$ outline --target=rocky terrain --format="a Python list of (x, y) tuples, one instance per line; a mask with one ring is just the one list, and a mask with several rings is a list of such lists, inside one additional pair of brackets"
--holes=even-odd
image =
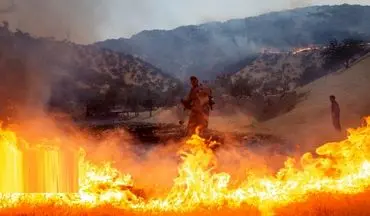
[(242, 61), (252, 54), (259, 53), (266, 49), (285, 51), (298, 47), (303, 47), (314, 44), (325, 44), (331, 39), (336, 38), (340, 40), (350, 37), (367, 38), (370, 34), (370, 6), (346, 5), (337, 6), (317, 6), (265, 14), (260, 16), (231, 20), (224, 22), (215, 22), (198, 25), (184, 26), (168, 31), (160, 30), (144, 31), (137, 34), (128, 39), (124, 38), (108, 40), (96, 43), (100, 46), (106, 48), (139, 56), (150, 63), (179, 78), (184, 78), (195, 73), (204, 79), (212, 79), (221, 72), (229, 65)]

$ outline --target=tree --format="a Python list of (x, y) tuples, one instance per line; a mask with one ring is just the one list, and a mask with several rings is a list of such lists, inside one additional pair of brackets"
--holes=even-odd
[(118, 89), (116, 88), (112, 85), (111, 85), (105, 95), (105, 105), (110, 108), (115, 106), (117, 101), (118, 93)]
[(3, 21), (2, 20), (3, 26), (7, 31), (9, 29), (9, 25), (8, 21)]
[(349, 67), (349, 64), (351, 60), (355, 55), (360, 54), (366, 50), (364, 42), (360, 40), (348, 38), (339, 43), (337, 40), (332, 40), (326, 48), (321, 53), (324, 58), (325, 61), (324, 66), (326, 69), (336, 69), (336, 66), (342, 64), (347, 68)]
[(144, 100), (142, 104), (144, 108), (149, 110), (149, 114), (151, 118), (152, 117), (152, 113), (154, 109), (155, 105), (156, 107), (159, 101), (159, 95), (154, 92), (150, 90), (147, 90), (147, 95), (145, 100)]
[(226, 74), (222, 74), (224, 75), (220, 75), (216, 77), (215, 84), (216, 85), (222, 88), (228, 88), (230, 84), (230, 76)]
[(161, 93), (161, 95), (156, 95), (156, 99), (158, 99), (159, 100), (157, 104), (162, 102), (162, 106), (166, 107), (170, 107), (175, 105), (175, 104), (179, 103), (180, 99), (178, 99), (182, 97), (187, 94), (186, 93), (183, 85), (177, 84), (178, 85), (171, 86), (166, 93)]
[(151, 116), (152, 118), (153, 105), (153, 101), (152, 94), (150, 90), (147, 90), (147, 96), (146, 100), (143, 101), (143, 106), (145, 109), (149, 109), (150, 118)]
[(252, 94), (252, 89), (250, 85), (249, 84), (248, 80), (244, 79), (237, 79), (232, 85), (231, 83), (230, 90), (230, 95), (237, 98), (238, 99), (238, 103), (243, 97), (250, 97)]
[(149, 116), (152, 117), (152, 113), (154, 106), (153, 99), (147, 99), (146, 101), (145, 99), (143, 106), (145, 107), (143, 108), (149, 109)]
[(278, 77), (280, 84), (280, 85), (282, 88), (283, 93), (289, 91), (289, 78), (287, 79), (285, 75), (287, 74), (291, 74), (292, 70), (293, 72), (294, 70), (291, 64), (289, 63), (285, 63), (282, 65), (282, 69), (279, 72)]
[(129, 95), (126, 101), (126, 107), (129, 107), (132, 112), (135, 112), (135, 116), (138, 111), (139, 106), (139, 102), (136, 96), (134, 95)]

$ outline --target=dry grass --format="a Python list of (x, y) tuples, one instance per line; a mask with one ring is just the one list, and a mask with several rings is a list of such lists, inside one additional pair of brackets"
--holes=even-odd
[[(370, 210), (369, 206), (370, 200), (370, 191), (361, 194), (353, 195), (325, 194), (318, 194), (312, 195), (309, 199), (304, 202), (296, 203), (275, 210), (276, 215), (281, 216), (345, 216), (355, 216), (370, 215)], [(24, 205), (19, 207), (0, 210), (0, 216), (11, 215), (20, 215), (24, 216), (29, 215), (35, 216), (50, 215), (58, 215), (73, 216), (82, 215), (86, 216), (95, 215), (107, 216), (114, 215), (127, 215), (131, 216), (142, 215), (183, 215), (187, 216), (204, 215), (254, 215), (256, 216), (261, 214), (258, 210), (250, 206), (246, 206), (235, 210), (226, 208), (216, 209), (211, 209), (201, 208), (197, 211), (179, 214), (180, 213), (158, 213), (152, 212), (140, 213), (136, 213), (129, 211), (108, 206), (104, 206), (90, 209), (74, 207), (48, 205), (35, 207)]]
[(340, 140), (346, 137), (346, 132), (340, 134), (335, 131), (332, 125), (331, 120), (330, 105), (329, 96), (332, 94), (336, 96), (341, 109), (341, 120), (343, 128), (348, 128), (357, 127), (360, 122), (362, 117), (370, 115), (370, 97), (368, 85), (370, 81), (370, 75), (369, 71), (370, 63), (370, 55), (347, 70), (338, 72), (319, 79), (303, 87), (298, 91), (309, 92), (306, 99), (300, 103), (290, 112), (270, 120), (261, 124), (266, 128), (270, 128), (274, 134), (288, 139), (298, 144), (306, 144), (311, 146), (314, 143), (321, 144), (329, 141)]

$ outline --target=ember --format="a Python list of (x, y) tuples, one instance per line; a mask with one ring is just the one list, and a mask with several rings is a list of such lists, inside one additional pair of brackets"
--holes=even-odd
[[(347, 195), (355, 195), (366, 191), (370, 185), (370, 118), (367, 118), (367, 124), (357, 129), (350, 129), (348, 138), (342, 142), (325, 144), (316, 150), (318, 156), (314, 157), (311, 153), (304, 154), (298, 162), (291, 158), (287, 159), (285, 166), (274, 175), (260, 175), (252, 171), (248, 173), (248, 178), (237, 185), (231, 184), (231, 174), (216, 171), (217, 165), (216, 157), (205, 140), (194, 134), (182, 147), (179, 151), (181, 162), (178, 168), (178, 176), (174, 179), (172, 188), (163, 197), (146, 197), (135, 189), (135, 183), (130, 174), (123, 174), (109, 163), (95, 164), (87, 160), (83, 149), (66, 149), (52, 145), (31, 146), (11, 131), (7, 130), (0, 131), (1, 171), (0, 175), (1, 205), (1, 211), (16, 209), (18, 213), (30, 213), (31, 206), (42, 206), (67, 207), (78, 210), (109, 206), (131, 212), (140, 213), (177, 213), (196, 212), (200, 209), (222, 209), (256, 208), (263, 214), (268, 215), (285, 206), (307, 200), (315, 193), (329, 193)], [(115, 214), (111, 208), (108, 213)]]

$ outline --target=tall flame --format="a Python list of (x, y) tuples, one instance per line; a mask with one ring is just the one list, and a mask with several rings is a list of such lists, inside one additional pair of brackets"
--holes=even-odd
[[(307, 199), (312, 194), (320, 192), (342, 194), (355, 194), (363, 192), (370, 187), (370, 118), (366, 118), (367, 124), (360, 128), (348, 130), (349, 134), (347, 139), (336, 143), (328, 143), (316, 149), (316, 156), (310, 153), (305, 153), (298, 162), (292, 158), (287, 159), (283, 168), (274, 175), (258, 175), (252, 172), (248, 174), (248, 178), (238, 185), (231, 185), (231, 175), (223, 172), (216, 172), (217, 160), (207, 141), (195, 134), (180, 148), (179, 155), (181, 160), (178, 169), (178, 176), (174, 179), (173, 186), (164, 197), (146, 197), (135, 190), (135, 185), (131, 175), (121, 173), (109, 163), (100, 164), (94, 164), (86, 160), (85, 153), (82, 148), (76, 155), (70, 154), (61, 154), (64, 150), (60, 148), (31, 147), (15, 135), (14, 131), (0, 130), (0, 147), (1, 155), (0, 172), (1, 208), (16, 207), (25, 203), (32, 204), (44, 204), (51, 203), (63, 206), (95, 207), (108, 204), (120, 208), (136, 212), (190, 212), (200, 208), (238, 208), (245, 205), (257, 207), (264, 215), (273, 214), (276, 208)], [(29, 188), (35, 188), (49, 193), (28, 194)], [(60, 189), (72, 189), (78, 187), (76, 193), (61, 193)], [(27, 172), (28, 168), (33, 168), (36, 172)], [(24, 162), (33, 160), (32, 166)], [(77, 187), (74, 181), (78, 180)], [(63, 173), (75, 173), (68, 175)]]

